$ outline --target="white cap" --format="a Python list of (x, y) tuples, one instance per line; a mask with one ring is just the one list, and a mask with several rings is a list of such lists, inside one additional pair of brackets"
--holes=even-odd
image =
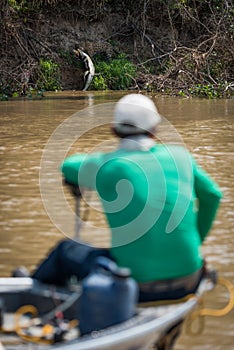
[(151, 133), (155, 127), (160, 123), (161, 117), (157, 110), (156, 106), (150, 98), (145, 96), (141, 94), (129, 94), (120, 99), (116, 104), (114, 112), (114, 126), (116, 130), (124, 134), (138, 134), (146, 131)]

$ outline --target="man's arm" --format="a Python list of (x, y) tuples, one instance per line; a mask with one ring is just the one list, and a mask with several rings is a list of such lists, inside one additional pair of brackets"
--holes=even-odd
[(204, 240), (208, 233), (211, 227), (216, 215), (222, 196), (221, 190), (215, 181), (200, 167), (194, 162), (194, 182), (195, 192), (199, 201), (198, 206), (198, 228), (202, 242)]
[(66, 183), (69, 184), (77, 186), (79, 183), (78, 176), (80, 168), (86, 156), (81, 154), (75, 154), (65, 159), (61, 166), (61, 170), (62, 172)]
[(65, 181), (69, 184), (94, 190), (96, 189), (96, 183), (97, 175), (102, 163), (102, 153), (94, 153), (88, 155), (80, 154), (76, 154), (66, 158), (61, 167), (61, 170), (63, 174)]

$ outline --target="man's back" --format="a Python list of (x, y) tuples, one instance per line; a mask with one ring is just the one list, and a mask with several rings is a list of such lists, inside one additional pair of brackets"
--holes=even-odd
[(202, 266), (202, 260), (199, 254), (200, 237), (196, 227), (196, 217), (192, 159), (188, 152), (182, 147), (174, 146), (156, 145), (149, 151), (129, 151), (121, 149), (111, 153), (88, 157), (81, 168), (80, 175), (81, 185), (88, 186), (87, 180), (91, 167), (96, 180), (96, 188), (100, 196), (112, 233), (112, 247), (111, 252), (119, 265), (131, 267), (132, 275), (140, 282), (161, 279), (169, 279), (191, 274)]

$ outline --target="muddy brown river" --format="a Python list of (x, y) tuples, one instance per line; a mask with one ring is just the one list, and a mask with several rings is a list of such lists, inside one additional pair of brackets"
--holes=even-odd
[[(1, 202), (0, 261), (0, 276), (10, 276), (11, 272), (16, 266), (23, 265), (32, 271), (50, 248), (63, 237), (74, 235), (74, 218), (75, 204), (73, 198), (62, 188), (59, 165), (65, 155), (75, 152), (89, 152), (99, 149), (113, 149), (116, 143), (109, 131), (109, 126), (113, 104), (124, 94), (107, 92), (67, 92), (48, 94), (41, 100), (21, 100), (0, 102), (1, 140), (0, 147), (1, 161), (0, 172), (1, 176), (0, 195)], [(223, 192), (223, 199), (214, 225), (203, 247), (203, 251), (208, 263), (218, 270), (220, 275), (234, 283), (234, 204), (233, 200), (234, 194), (233, 148), (234, 100), (183, 99), (157, 96), (152, 96), (165, 120), (164, 125), (159, 133), (160, 141), (165, 142), (175, 141), (182, 143), (192, 152), (197, 161), (219, 184)], [(234, 310), (227, 315), (219, 318), (206, 316), (202, 334), (194, 336), (185, 328), (174, 350), (234, 350)], [(82, 238), (93, 244), (100, 246), (109, 244), (108, 228), (95, 195), (87, 194), (87, 203), (91, 206), (87, 221), (80, 233)], [(218, 286), (206, 299), (206, 306), (213, 308), (222, 308), (228, 300), (228, 295), (223, 287)], [(85, 207), (81, 206), (81, 215), (86, 213)]]

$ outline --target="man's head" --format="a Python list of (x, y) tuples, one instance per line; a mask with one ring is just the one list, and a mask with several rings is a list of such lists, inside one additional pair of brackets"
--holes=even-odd
[(114, 123), (113, 127), (114, 131), (117, 135), (121, 137), (125, 137), (130, 135), (149, 134), (154, 134), (156, 127), (160, 123), (161, 119), (160, 114), (159, 114), (155, 105), (151, 99), (141, 94), (129, 94), (120, 99), (116, 104), (114, 112)]

